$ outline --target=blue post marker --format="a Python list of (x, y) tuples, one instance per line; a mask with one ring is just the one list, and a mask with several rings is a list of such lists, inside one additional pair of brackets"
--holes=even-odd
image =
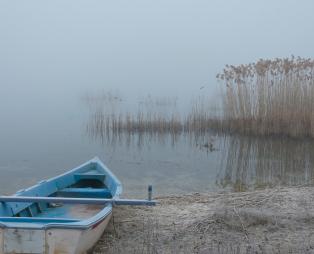
[(148, 201), (151, 201), (152, 199), (152, 185), (149, 185), (148, 188)]

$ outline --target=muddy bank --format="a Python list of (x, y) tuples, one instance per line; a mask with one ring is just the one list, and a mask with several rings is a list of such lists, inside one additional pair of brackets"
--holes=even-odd
[(103, 236), (95, 248), (94, 253), (314, 253), (314, 189), (310, 187), (298, 187), (296, 188), (284, 188), (250, 192), (236, 193), (218, 193), (202, 194), (196, 193), (189, 195), (160, 197), (156, 199), (161, 203), (155, 207), (117, 207), (114, 211), (114, 216)]

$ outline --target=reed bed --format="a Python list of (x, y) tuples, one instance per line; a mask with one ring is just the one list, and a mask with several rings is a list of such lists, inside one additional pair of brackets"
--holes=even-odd
[(111, 114), (107, 114), (102, 111), (96, 111), (91, 117), (87, 125), (87, 132), (92, 133), (95, 137), (95, 134), (100, 134), (104, 136), (112, 135), (116, 135), (120, 133), (135, 134), (163, 135), (168, 134), (175, 136), (183, 134), (193, 134), (197, 136), (213, 133), (213, 130), (219, 130), (221, 123), (219, 119), (213, 119), (201, 114), (190, 114), (184, 118), (179, 114), (172, 114), (169, 116), (157, 113), (152, 114), (148, 113), (139, 112), (136, 114), (127, 113)]
[(140, 106), (136, 113), (127, 112), (116, 105), (113, 106), (112, 103), (102, 103), (104, 106), (99, 107), (99, 99), (96, 99), (97, 107), (92, 108), (89, 121), (87, 125), (88, 133), (99, 134), (106, 136), (119, 133), (138, 134), (148, 134), (155, 135), (166, 134), (177, 135), (189, 133), (193, 133), (198, 135), (207, 133), (214, 129), (219, 129), (221, 125), (217, 117), (213, 117), (212, 111), (208, 110), (208, 102), (204, 98), (195, 100), (192, 104), (190, 112), (188, 114), (180, 113), (176, 106), (176, 102), (166, 99), (149, 99), (141, 100), (139, 103)]
[[(139, 100), (137, 110), (121, 110), (122, 96), (118, 93), (103, 92), (96, 95), (88, 95), (83, 98), (90, 105), (97, 105), (93, 108), (89, 129), (103, 134), (124, 132), (131, 133), (148, 133), (163, 134), (168, 133), (177, 135), (183, 133), (192, 133), (200, 136), (207, 132), (230, 133), (238, 133), (249, 135), (269, 136), (273, 135), (295, 137), (314, 137), (314, 60), (293, 57), (289, 58), (266, 60), (261, 59), (255, 63), (237, 66), (227, 65), (221, 73), (216, 76), (222, 84), (222, 90), (221, 103), (213, 104), (207, 97), (199, 97), (191, 103), (189, 110), (185, 113), (177, 109), (177, 98), (154, 98), (150, 95)], [(211, 109), (215, 106), (216, 110)]]
[(246, 65), (232, 66), (227, 65), (222, 73), (216, 76), (223, 84), (223, 103), (221, 127), (222, 131), (227, 131), (247, 134), (262, 135), (280, 135), (294, 137), (314, 137), (314, 60), (291, 56), (291, 58), (268, 60), (261, 59), (255, 63), (251, 63)]

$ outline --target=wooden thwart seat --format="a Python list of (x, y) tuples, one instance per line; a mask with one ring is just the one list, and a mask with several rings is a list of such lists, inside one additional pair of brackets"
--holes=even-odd
[(76, 181), (83, 180), (98, 180), (102, 182), (105, 180), (106, 175), (102, 173), (98, 173), (96, 172), (94, 173), (89, 172), (85, 173), (78, 173), (74, 174), (74, 177)]
[(65, 188), (59, 191), (58, 190), (57, 196), (62, 197), (73, 197), (92, 198), (108, 198), (112, 197), (110, 190), (105, 188), (97, 188), (99, 189), (91, 188)]

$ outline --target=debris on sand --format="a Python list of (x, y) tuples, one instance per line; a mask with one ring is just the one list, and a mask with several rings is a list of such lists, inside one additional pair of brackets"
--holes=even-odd
[(308, 187), (294, 187), (286, 188), (271, 189), (251, 192), (231, 193), (216, 193), (202, 194), (196, 193), (188, 195), (162, 197), (158, 198), (159, 204), (155, 207), (121, 207), (115, 208), (113, 218), (103, 236), (95, 248), (93, 253), (235, 253), (314, 253), (314, 188)]

